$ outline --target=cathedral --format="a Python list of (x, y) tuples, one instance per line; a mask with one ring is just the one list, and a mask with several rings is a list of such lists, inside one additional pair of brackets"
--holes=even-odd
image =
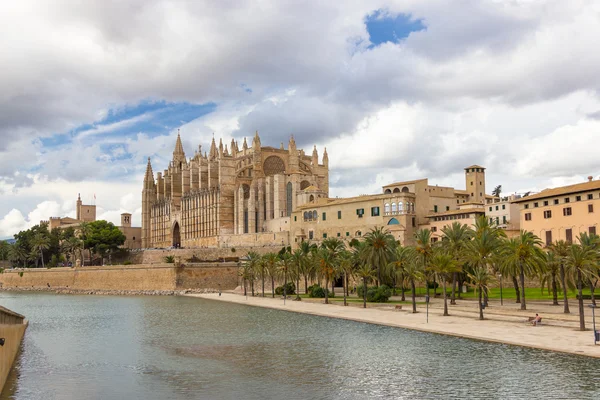
[(238, 141), (232, 140), (229, 148), (220, 141), (218, 147), (213, 137), (209, 152), (202, 154), (201, 145), (192, 158), (187, 159), (178, 133), (172, 159), (166, 169), (155, 176), (149, 158), (143, 183), (142, 200), (142, 248), (191, 247), (253, 246), (278, 243), (289, 244), (290, 214), (301, 205), (329, 196), (329, 177), (328, 156), (325, 148), (321, 164), (315, 146), (310, 157), (297, 148), (293, 136), (289, 139), (288, 148), (263, 147), (257, 131), (249, 147), (245, 138), (240, 148)]

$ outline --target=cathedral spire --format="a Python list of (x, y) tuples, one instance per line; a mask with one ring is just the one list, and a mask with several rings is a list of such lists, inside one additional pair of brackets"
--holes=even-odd
[(144, 187), (147, 188), (152, 188), (154, 185), (154, 179), (152, 166), (150, 157), (148, 157), (147, 165), (145, 174), (144, 179)]
[(243, 146), (243, 150), (247, 150), (248, 149), (247, 140), (246, 142), (246, 137), (244, 137)]
[(313, 166), (317, 166), (318, 164), (318, 154), (317, 149), (315, 144), (313, 149), (312, 156), (312, 164)]
[(329, 161), (328, 157), (328, 153), (327, 152), (326, 147), (324, 148), (323, 159), (323, 165), (327, 166)]
[(252, 145), (254, 147), (259, 148), (261, 147), (261, 143), (260, 138), (257, 130), (255, 133), (255, 134)]
[(217, 149), (215, 140), (213, 135), (210, 151), (209, 153), (209, 157), (212, 158), (216, 158), (217, 156)]
[(178, 128), (178, 133), (175, 148), (173, 152), (173, 161), (175, 161), (184, 162), (185, 160), (185, 152), (184, 152), (181, 140), (180, 133), (179, 129)]

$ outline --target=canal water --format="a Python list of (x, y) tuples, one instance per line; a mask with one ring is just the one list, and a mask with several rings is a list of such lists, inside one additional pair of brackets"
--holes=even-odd
[(353, 322), (185, 297), (142, 297), (88, 296), (0, 292), (0, 304), (26, 316), (30, 322), (17, 366), (0, 399), (246, 399), (511, 399), (535, 398), (552, 399), (600, 399), (600, 360)]

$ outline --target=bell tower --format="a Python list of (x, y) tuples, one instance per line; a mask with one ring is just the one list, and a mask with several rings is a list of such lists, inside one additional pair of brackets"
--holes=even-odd
[(466, 168), (465, 169), (466, 190), (469, 195), (469, 202), (475, 202), (485, 204), (485, 168), (481, 166), (477, 165), (473, 165)]

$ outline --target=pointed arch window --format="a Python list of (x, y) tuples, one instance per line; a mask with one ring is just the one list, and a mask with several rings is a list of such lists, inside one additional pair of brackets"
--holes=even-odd
[(398, 212), (397, 211), (397, 206), (395, 202), (393, 202), (391, 206), (391, 209), (392, 213)]
[(389, 203), (385, 203), (384, 207), (384, 211), (385, 213), (389, 213), (390, 211), (390, 205)]

